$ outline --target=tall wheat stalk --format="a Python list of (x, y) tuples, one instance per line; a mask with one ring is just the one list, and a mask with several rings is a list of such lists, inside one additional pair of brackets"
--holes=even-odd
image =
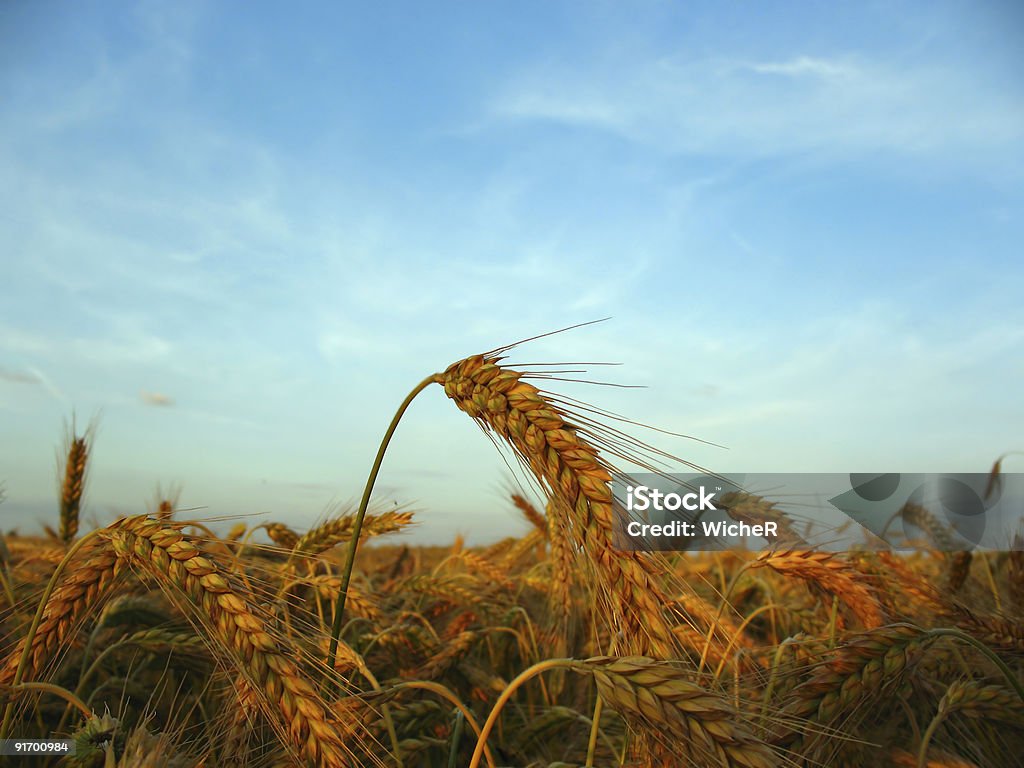
[(519, 461), (532, 473), (553, 503), (557, 521), (551, 528), (564, 534), (574, 550), (586, 552), (593, 563), (597, 597), (602, 614), (617, 632), (617, 650), (671, 659), (680, 650), (671, 622), (666, 619), (665, 607), (669, 602), (660, 582), (666, 573), (660, 562), (644, 553), (619, 550), (615, 545), (615, 501), (611, 490), (612, 468), (599, 455), (592, 430), (576, 427), (560, 404), (523, 379), (528, 374), (501, 365), (501, 349), (455, 362), (444, 371), (426, 378), (407, 395), (389, 425), (372, 466), (354, 522), (332, 626), (327, 667), (334, 668), (349, 581), (371, 492), (388, 446), (400, 420), (414, 398), (433, 383), (440, 384), (458, 408), (473, 418), (487, 433), (498, 436), (511, 447)]

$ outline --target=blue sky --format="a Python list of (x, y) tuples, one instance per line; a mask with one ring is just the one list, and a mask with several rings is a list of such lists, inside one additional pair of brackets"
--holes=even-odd
[[(624, 365), (591, 375), (647, 389), (552, 387), (645, 422), (725, 445), (728, 450), (652, 433), (641, 436), (686, 459), (723, 471), (986, 471), (998, 453), (1024, 447), (1024, 411), (1019, 394), (1024, 365), (1024, 216), (1024, 13), (1016, 3), (305, 3), (61, 3), (36, 1), (0, 5), (0, 233), (4, 292), (0, 314), (0, 473), (8, 498), (0, 506), (0, 525), (32, 530), (56, 515), (54, 454), (72, 411), (81, 424), (100, 414), (86, 509), (97, 522), (146, 509), (159, 485), (181, 485), (181, 503), (204, 517), (246, 514), (305, 527), (359, 493), (386, 422), (407, 391), (425, 375), (467, 355), (579, 322), (610, 316), (613, 320), (530, 344), (514, 354), (519, 361), (614, 361)], [(418, 539), (487, 541), (524, 528), (503, 495), (510, 478), (503, 459), (437, 388), (422, 394), (399, 429), (379, 484), (381, 503), (403, 502), (421, 510)]]

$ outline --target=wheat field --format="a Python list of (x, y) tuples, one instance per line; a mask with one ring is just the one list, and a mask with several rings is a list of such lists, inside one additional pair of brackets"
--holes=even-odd
[[(946, 552), (925, 542), (911, 554), (863, 548), (835, 554), (800, 547), (799, 524), (755, 497), (734, 498), (729, 514), (744, 521), (774, 519), (794, 533), (792, 542), (767, 552), (645, 553), (619, 551), (613, 543), (612, 459), (642, 455), (643, 449), (594, 414), (530, 382), (551, 379), (503, 366), (502, 350), (464, 359), (423, 381), (403, 403), (435, 384), (494, 441), (511, 452), (537, 491), (535, 499), (515, 491), (506, 502), (529, 523), (529, 533), (485, 547), (414, 547), (388, 543), (388, 535), (408, 529), (422, 513), (369, 506), (373, 474), (361, 504), (308, 531), (243, 520), (219, 535), (210, 521), (188, 519), (168, 497), (147, 512), (86, 532), (78, 527), (92, 434), (70, 435), (56, 512), (43, 537), (9, 533), (1, 539), (3, 739), (74, 739), (75, 756), (6, 758), (14, 765), (141, 766), (431, 766), (671, 766), (767, 768), (771, 766), (1013, 766), (1024, 752), (1024, 542), (1019, 535), (1001, 552)], [(942, 525), (919, 506), (904, 512), (933, 536), (942, 537)]]

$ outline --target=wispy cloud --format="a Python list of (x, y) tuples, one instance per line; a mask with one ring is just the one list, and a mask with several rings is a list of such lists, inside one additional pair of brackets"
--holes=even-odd
[(748, 65), (751, 71), (762, 73), (784, 75), (792, 77), (815, 76), (834, 83), (845, 78), (854, 78), (861, 74), (858, 69), (849, 65), (827, 60), (805, 56), (798, 56), (797, 58), (786, 61), (755, 63)]
[(28, 365), (26, 369), (28, 375), (33, 383), (38, 385), (49, 395), (55, 400), (65, 406), (70, 405), (70, 400), (64, 391), (60, 388), (47, 376), (39, 369)]
[(790, 58), (759, 61), (728, 57), (692, 60), (678, 57), (655, 57), (633, 63), (617, 62), (616, 69), (547, 65), (516, 74), (489, 106), (495, 119), (552, 122), (604, 131), (669, 154), (698, 153), (763, 156), (812, 151), (823, 154), (888, 150), (899, 153), (936, 155), (970, 148), (981, 150), (1013, 149), (1024, 137), (1024, 104), (1018, 96), (984, 82), (980, 74), (927, 63), (911, 65), (847, 54), (828, 58), (800, 55)]

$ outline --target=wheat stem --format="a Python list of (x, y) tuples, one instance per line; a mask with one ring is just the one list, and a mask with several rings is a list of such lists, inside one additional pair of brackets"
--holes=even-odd
[(415, 397), (435, 381), (435, 377), (431, 375), (419, 383), (406, 397), (393, 417), (383, 438), (368, 477), (352, 529), (352, 536), (350, 540), (333, 618), (331, 637), (327, 658), (328, 669), (333, 671), (336, 663), (338, 644), (347, 595), (364, 517), (369, 503), (369, 499), (388, 446), (402, 416)]
[(599, 694), (596, 698), (588, 744), (585, 767), (592, 768), (599, 729), (599, 723), (603, 706), (603, 700)]
[(12, 696), (21, 691), (35, 691), (51, 693), (63, 699), (78, 709), (87, 719), (93, 717), (93, 712), (77, 695), (60, 686), (51, 683), (41, 682), (27, 682), (15, 685), (11, 687)]
[(462, 736), (465, 719), (464, 715), (460, 712), (456, 712), (454, 729), (451, 738), (447, 768), (455, 768), (458, 750)]
[(479, 735), (476, 747), (468, 768), (479, 768), (480, 759), (483, 754), (489, 734), (493, 729), (504, 706), (516, 691), (520, 687), (532, 678), (549, 670), (559, 668), (570, 668), (573, 663), (573, 659), (549, 659), (533, 665), (522, 672), (508, 684), (499, 696), (492, 709)]
[(983, 565), (986, 575), (988, 584), (993, 595), (995, 607), (997, 613), (1002, 613), (1003, 609), (998, 589), (987, 553), (981, 553), (980, 559)]
[(780, 603), (770, 603), (759, 607), (750, 613), (739, 626), (736, 631), (730, 639), (728, 644), (722, 653), (722, 657), (714, 675), (715, 681), (719, 679), (727, 663), (729, 654), (746, 628), (752, 620), (762, 613), (782, 607)]
[(721, 569), (723, 586), (721, 599), (715, 617), (709, 628), (696, 673), (697, 677), (701, 674), (707, 661), (715, 631), (718, 627), (726, 606), (729, 605), (729, 597), (743, 575), (754, 566), (757, 561), (747, 561), (734, 573), (727, 586), (724, 582), (725, 576), (724, 568)]

